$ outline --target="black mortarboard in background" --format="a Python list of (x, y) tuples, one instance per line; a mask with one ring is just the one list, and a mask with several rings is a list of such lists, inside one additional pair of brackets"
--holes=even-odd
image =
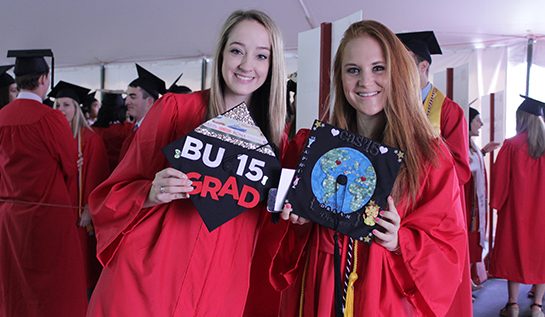
[(96, 96), (96, 91), (90, 93), (86, 96), (82, 102), (82, 106), (83, 108), (87, 108), (89, 109), (92, 103), (96, 101), (98, 101), (95, 96)]
[(545, 107), (545, 103), (542, 102), (531, 98), (526, 96), (520, 95), (521, 97), (525, 98), (525, 99), (518, 108), (518, 110), (521, 110), (537, 116), (543, 116), (544, 113), (543, 108)]
[(6, 57), (15, 57), (16, 59), (14, 74), (17, 76), (21, 76), (35, 73), (39, 73), (47, 71), (49, 67), (43, 56), (49, 56), (53, 58), (53, 52), (49, 49), (40, 49), (36, 50), (9, 50)]
[(59, 81), (53, 90), (47, 95), (56, 99), (64, 97), (68, 97), (74, 100), (80, 105), (84, 100), (90, 91), (90, 89), (79, 86), (69, 83), (63, 81)]
[(431, 64), (432, 60), (430, 55), (443, 54), (433, 31), (423, 31), (421, 32), (416, 32), (400, 33), (396, 34), (398, 37), (409, 50), (416, 54), (421, 56)]
[(15, 65), (3, 65), (5, 66), (0, 66), (0, 88), (9, 86), (15, 82), (14, 78), (10, 75), (6, 73), (9, 69), (10, 69)]
[(102, 95), (102, 106), (105, 107), (113, 107), (124, 106), (124, 100), (121, 92), (103, 92)]
[(166, 92), (168, 93), (183, 94), (191, 93), (192, 92), (190, 88), (186, 86), (182, 85), (183, 86), (176, 85), (180, 78), (182, 77), (183, 73), (178, 76), (178, 77), (167, 90)]
[(192, 182), (195, 190), (190, 193), (190, 198), (210, 232), (244, 212), (248, 209), (256, 206), (262, 201), (267, 199), (269, 189), (277, 186), (281, 169), (280, 163), (274, 146), (270, 144), (251, 116), (245, 104), (243, 103), (218, 116), (207, 121), (186, 135), (162, 148), (163, 153), (172, 167), (185, 173)]
[(139, 65), (135, 63), (139, 77), (131, 82), (129, 85), (132, 86), (136, 86), (142, 88), (156, 99), (161, 95), (166, 93), (166, 85), (164, 81), (145, 69)]

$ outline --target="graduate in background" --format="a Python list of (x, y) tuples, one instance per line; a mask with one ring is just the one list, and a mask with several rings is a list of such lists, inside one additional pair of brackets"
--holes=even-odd
[(84, 265), (77, 229), (78, 209), (74, 200), (77, 186), (77, 146), (67, 121), (60, 111), (54, 110), (43, 104), (50, 82), (50, 69), (43, 57), (43, 52), (11, 51), (7, 54), (17, 58), (15, 68), (16, 82), (21, 91), (17, 99), (0, 110), (0, 301), (0, 315), (5, 317), (40, 316), (76, 317), (85, 315), (87, 304)]
[(519, 308), (517, 302), (519, 283), (528, 284), (535, 284), (535, 294), (531, 308), (532, 317), (543, 317), (542, 302), (545, 291), (545, 257), (542, 252), (537, 251), (545, 249), (545, 236), (541, 231), (545, 224), (545, 206), (540, 198), (545, 190), (545, 125), (543, 119), (543, 111), (544, 103), (524, 96), (525, 99), (519, 107), (516, 113), (516, 129), (517, 135), (504, 141), (492, 168), (491, 195), (490, 206), (498, 211), (498, 219), (495, 238), (495, 244), (491, 254), (490, 275), (508, 280), (508, 300), (506, 305), (500, 312), (500, 316), (518, 316)]
[(118, 164), (122, 146), (127, 137), (133, 133), (134, 123), (126, 121), (127, 108), (121, 95), (121, 93), (103, 92), (102, 99), (102, 105), (98, 112), (97, 119), (92, 126), (93, 131), (101, 137), (104, 143), (108, 157), (110, 171), (110, 175)]
[[(335, 99), (331, 124), (404, 151), (405, 158), (388, 202), (389, 209), (379, 212), (383, 216), (375, 220), (378, 226), (374, 233), (375, 239), (371, 245), (361, 243), (346, 236), (339, 236), (342, 274), (346, 286), (345, 316), (445, 316), (453, 303), (462, 278), (463, 264), (467, 256), (467, 240), (464, 217), (461, 206), (458, 180), (455, 173), (453, 161), (445, 145), (422, 112), (417, 72), (414, 61), (398, 38), (386, 26), (374, 21), (361, 21), (351, 25), (345, 33), (335, 57), (333, 78)], [(271, 267), (271, 279), (276, 288), (283, 291), (279, 316), (341, 316), (335, 309), (334, 282), (333, 230), (311, 223), (291, 212), (291, 205), (286, 205), (281, 217), (292, 222), (284, 236)], [(291, 142), (284, 156), (286, 166), (296, 166), (310, 131), (302, 130)], [(462, 316), (472, 316), (470, 293), (464, 300), (469, 308)]]
[(215, 55), (211, 90), (200, 91), (189, 94), (167, 94), (157, 101), (147, 114), (125, 157), (110, 177), (91, 194), (90, 205), (98, 241), (98, 256), (104, 268), (90, 302), (88, 316), (242, 316), (249, 286), (250, 266), (260, 228), (270, 218), (262, 203), (246, 211), (210, 233), (187, 195), (195, 188), (185, 174), (170, 167), (161, 149), (194, 129), (206, 120), (213, 118), (245, 101), (256, 123), (270, 142), (279, 143), (282, 138), (285, 120), (285, 78), (282, 36), (276, 24), (264, 13), (252, 10), (233, 12), (224, 24)]
[(67, 119), (78, 146), (78, 153), (83, 159), (83, 164), (78, 170), (78, 195), (77, 197), (78, 207), (83, 208), (80, 212), (79, 218), (77, 224), (82, 245), (83, 256), (86, 268), (87, 287), (89, 294), (96, 284), (102, 268), (96, 257), (96, 240), (91, 223), (91, 217), (88, 202), (88, 198), (92, 190), (102, 182), (109, 176), (109, 168), (107, 154), (102, 139), (90, 128), (80, 107), (81, 100), (85, 99), (89, 91), (89, 89), (60, 81), (49, 94), (49, 96), (55, 98), (53, 108), (61, 111)]
[(7, 65), (3, 66), (0, 66), (0, 109), (17, 98), (18, 94), (17, 83), (16, 85), (15, 81), (12, 76), (6, 73), (10, 69), (15, 65)]

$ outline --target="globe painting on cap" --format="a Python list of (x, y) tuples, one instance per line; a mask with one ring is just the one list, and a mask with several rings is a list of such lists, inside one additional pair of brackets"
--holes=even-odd
[(367, 138), (316, 120), (312, 128), (286, 199), (293, 207), (293, 213), (363, 242), (370, 244), (373, 238), (372, 230), (376, 227), (375, 219), (379, 216), (379, 211), (385, 209), (387, 205), (387, 198), (390, 194), (404, 157), (404, 152), (399, 150), (379, 143)]
[(254, 207), (267, 198), (268, 191), (278, 184), (281, 168), (278, 155), (260, 129), (255, 123), (244, 102), (219, 116), (207, 121), (189, 133), (161, 149), (172, 167), (185, 173), (192, 182), (195, 189), (189, 193), (192, 201), (208, 229), (212, 231), (247, 210)]

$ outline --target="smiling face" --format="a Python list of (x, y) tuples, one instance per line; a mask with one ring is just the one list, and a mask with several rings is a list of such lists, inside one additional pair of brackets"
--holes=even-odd
[(65, 116), (70, 124), (71, 126), (72, 124), (76, 110), (75, 105), (75, 101), (72, 99), (68, 97), (62, 97), (57, 99), (57, 104), (58, 110), (60, 110)]
[(134, 118), (136, 122), (140, 121), (147, 113), (153, 102), (151, 97), (147, 98), (143, 98), (143, 93), (141, 87), (134, 87), (128, 86), (127, 91), (127, 97), (125, 101), (126, 107), (127, 105), (128, 114)]
[(377, 41), (371, 37), (367, 36), (363, 36), (352, 40), (347, 43), (342, 59), (342, 85), (345, 96), (350, 105), (356, 109), (359, 116), (372, 117), (381, 112), (386, 105), (387, 99), (387, 91), (389, 82), (385, 58), (382, 49)]
[(224, 97), (225, 103), (228, 109), (243, 101), (249, 104), (252, 95), (258, 88), (262, 86), (266, 79), (270, 68), (271, 49), (270, 34), (263, 25), (254, 20), (243, 20), (234, 27), (227, 40), (223, 53), (223, 61), (221, 69), (223, 79), (225, 83), (224, 92)]

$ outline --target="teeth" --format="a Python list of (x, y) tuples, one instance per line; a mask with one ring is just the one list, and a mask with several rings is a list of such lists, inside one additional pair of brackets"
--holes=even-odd
[(249, 81), (247, 80), (251, 80), (254, 78), (252, 77), (247, 77), (237, 74), (235, 74), (236, 77), (242, 80)]
[(357, 93), (358, 96), (365, 97), (373, 96), (378, 94), (380, 92), (373, 92), (371, 93)]

